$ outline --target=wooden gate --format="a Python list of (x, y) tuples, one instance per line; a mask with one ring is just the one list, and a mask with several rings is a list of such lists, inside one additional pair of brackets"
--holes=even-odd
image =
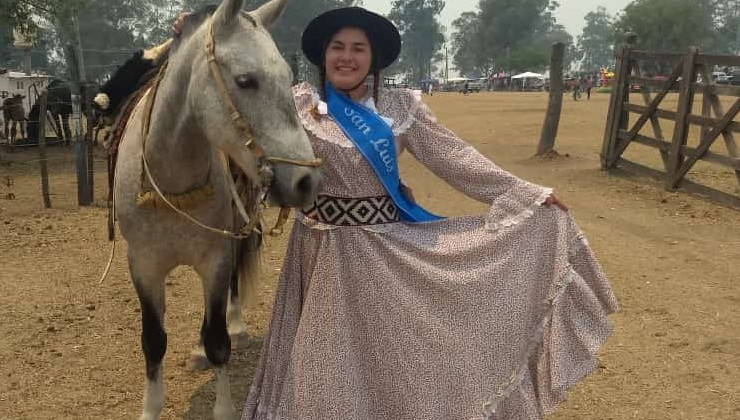
[[(661, 53), (633, 50), (635, 36), (627, 36), (627, 42), (618, 45), (615, 51), (616, 63), (614, 84), (612, 89), (601, 157), (602, 168), (609, 169), (617, 167), (662, 179), (666, 188), (672, 190), (679, 188), (708, 197), (724, 204), (740, 207), (740, 163), (739, 152), (733, 133), (740, 131), (740, 123), (734, 120), (740, 110), (740, 86), (728, 84), (715, 84), (712, 79), (712, 67), (717, 66), (740, 66), (740, 56), (701, 55), (696, 47), (692, 47), (685, 53)], [(699, 160), (729, 168), (729, 178), (733, 170), (732, 191), (723, 191), (685, 178)], [(662, 171), (625, 159), (622, 154), (633, 142), (659, 149), (662, 164)], [(661, 109), (665, 97), (678, 94), (677, 110)], [(660, 119), (673, 121), (671, 140), (666, 139)], [(693, 114), (695, 97), (701, 94), (701, 115)], [(651, 73), (658, 73), (661, 68), (672, 68), (669, 76), (647, 76)], [(638, 92), (644, 104), (630, 102), (630, 92)], [(690, 139), (691, 125), (700, 126), (700, 132)], [(720, 135), (724, 140), (724, 148), (712, 147)], [(734, 104), (726, 110), (722, 103), (734, 100)], [(630, 113), (638, 115), (636, 121), (630, 125)], [(652, 136), (646, 134), (648, 120), (652, 129)]]

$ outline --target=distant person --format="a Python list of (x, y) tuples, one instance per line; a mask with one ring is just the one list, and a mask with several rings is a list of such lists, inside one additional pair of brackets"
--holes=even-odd
[(587, 96), (587, 100), (590, 100), (591, 92), (594, 82), (593, 78), (590, 76), (589, 76), (586, 81), (586, 85), (585, 88)]
[(427, 87), (427, 92), (429, 96), (433, 96), (433, 84), (431, 83), (429, 83)]
[(465, 82), (464, 85), (463, 90), (463, 94), (466, 95), (469, 93), (469, 82)]
[(581, 98), (581, 85), (578, 79), (573, 79), (571, 83), (572, 85), (572, 96), (575, 101), (576, 101)]

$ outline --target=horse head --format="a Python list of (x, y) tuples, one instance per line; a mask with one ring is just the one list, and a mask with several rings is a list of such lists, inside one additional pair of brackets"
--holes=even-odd
[[(303, 206), (313, 200), (322, 178), (320, 170), (310, 163), (315, 160), (311, 145), (299, 119), (291, 92), (292, 72), (268, 32), (268, 28), (278, 19), (288, 0), (272, 0), (250, 13), (241, 10), (243, 0), (223, 0), (211, 17), (189, 34), (183, 31), (183, 37), (173, 47), (167, 72), (183, 75), (189, 73), (187, 84), (190, 114), (197, 116), (199, 131), (214, 146), (222, 150), (236, 162), (252, 181), (259, 185), (270, 184), (270, 198), (282, 206)], [(247, 129), (239, 128), (242, 120)]]

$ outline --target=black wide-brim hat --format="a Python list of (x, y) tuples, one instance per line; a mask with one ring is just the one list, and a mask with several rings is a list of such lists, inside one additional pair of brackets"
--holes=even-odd
[(347, 27), (356, 27), (365, 31), (373, 50), (374, 61), (380, 69), (386, 68), (396, 60), (401, 51), (401, 39), (399, 31), (394, 24), (385, 17), (360, 7), (346, 7), (328, 11), (314, 18), (307, 26), (302, 35), (302, 50), (310, 62), (320, 67), (323, 66), (324, 52), (330, 40), (340, 29)]

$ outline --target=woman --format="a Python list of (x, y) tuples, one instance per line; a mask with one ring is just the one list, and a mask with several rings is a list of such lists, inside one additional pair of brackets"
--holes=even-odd
[[(380, 90), (380, 72), (398, 57), (401, 41), (396, 27), (382, 16), (352, 6), (327, 12), (314, 19), (303, 32), (302, 45), (306, 57), (321, 70), (319, 89), (304, 83), (294, 88), (296, 106), (318, 156), (324, 158), (326, 182), (316, 203), (297, 214), (280, 278), (269, 331), (264, 340), (262, 357), (242, 416), (243, 420), (290, 419), (416, 420), (421, 419), (540, 419), (565, 397), (565, 390), (595, 367), (595, 353), (612, 330), (607, 315), (617, 309), (616, 299), (590, 248), (561, 203), (548, 189), (522, 180), (501, 169), (435, 121), (428, 108), (409, 89)], [(487, 215), (443, 219), (414, 204), (398, 179), (396, 155), (404, 150), (411, 152), (419, 161), (463, 193), (491, 205)]]

